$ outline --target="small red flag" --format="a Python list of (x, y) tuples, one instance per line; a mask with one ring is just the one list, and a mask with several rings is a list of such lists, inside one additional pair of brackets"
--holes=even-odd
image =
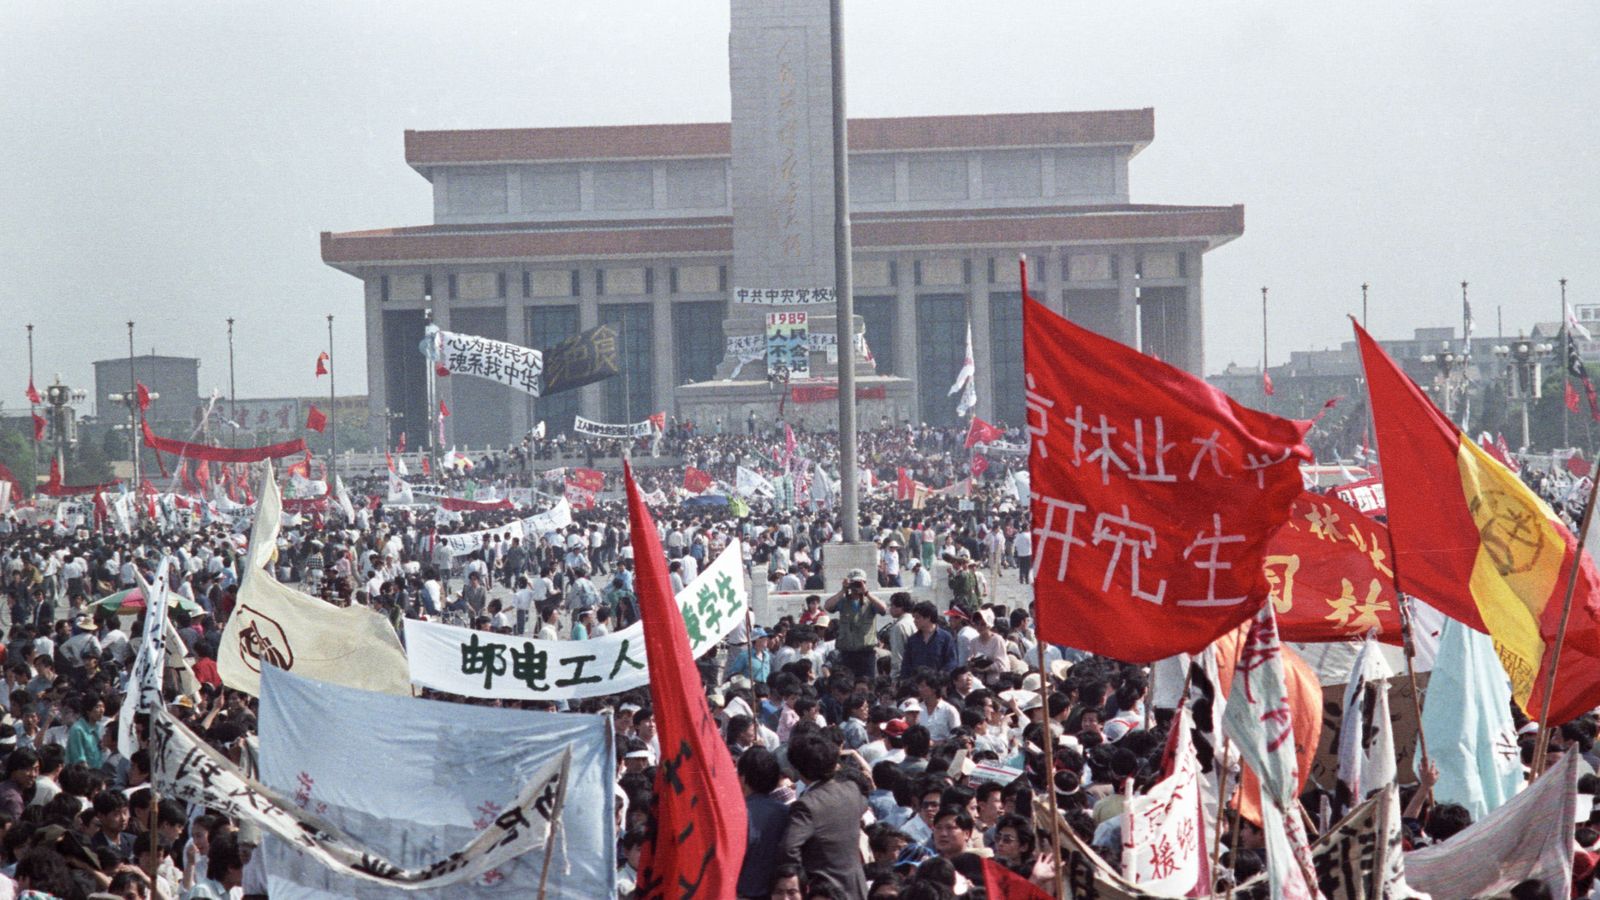
[(308, 430), (312, 430), (320, 433), (324, 432), (327, 422), (327, 416), (314, 404), (309, 407), (305, 426)]
[(648, 419), (653, 425), (657, 432), (665, 432), (666, 416), (664, 411), (650, 415)]
[(989, 467), (989, 462), (986, 457), (980, 454), (974, 453), (971, 458), (970, 465), (970, 472), (973, 477), (979, 477), (983, 475)]
[(909, 501), (914, 499), (915, 491), (915, 483), (910, 474), (909, 470), (904, 467), (898, 467), (897, 472), (895, 500), (900, 501)]
[(330, 357), (328, 352), (324, 351), (319, 353), (316, 361), (315, 374), (318, 377), (329, 374), (328, 364)]
[(136, 396), (138, 406), (141, 412), (147, 412), (151, 404), (151, 399), (150, 392), (146, 386), (141, 383), (136, 383)]
[(403, 454), (406, 450), (406, 433), (402, 431), (399, 435), (397, 449), (398, 452)]
[(1275, 392), (1274, 386), (1270, 375), (1267, 371), (1263, 370), (1262, 377), (1263, 391), (1266, 396), (1273, 396)]
[(200, 461), (196, 463), (195, 476), (195, 480), (200, 489), (201, 494), (209, 493), (210, 485), (212, 481), (209, 462)]
[(1578, 455), (1574, 455), (1567, 458), (1564, 464), (1568, 472), (1576, 477), (1582, 478), (1588, 476), (1592, 469), (1591, 464)]
[(1310, 425), (1246, 408), (1200, 379), (1071, 322), (1028, 297), (1023, 271), (1023, 334), (1030, 455), (1038, 628), (1043, 638), (1123, 661), (1144, 663), (1183, 652), (1196, 652), (1249, 619), (1269, 594), (1262, 563), (1269, 538), (1286, 520), (1303, 484), (1298, 467), (1312, 458), (1304, 438)]
[(637, 882), (638, 896), (646, 898), (685, 897), (732, 898), (746, 850), (748, 819), (735, 767), (701, 689), (703, 683), (692, 655), (685, 620), (674, 597), (657, 531), (627, 462), (624, 466), (641, 619), (648, 624), (644, 638), (661, 760), (657, 769), (653, 807), (656, 828), (643, 849)]
[(1564, 386), (1564, 400), (1566, 408), (1572, 413), (1576, 413), (1580, 411), (1580, 399), (1576, 390), (1569, 379)]
[(33, 382), (31, 376), (26, 390), (26, 396), (30, 404), (37, 405), (41, 403), (42, 399)]
[(387, 449), (385, 451), (385, 456), (388, 469), (391, 472), (396, 472), (397, 468), (393, 457)]
[(33, 441), (38, 442), (44, 440), (48, 424), (48, 420), (43, 416), (36, 414), (32, 414), (33, 430)]
[(420, 458), (420, 464), (421, 470), (424, 476), (431, 476), (431, 468), (430, 461), (427, 455), (422, 455)]
[(987, 897), (991, 900), (1050, 900), (1050, 895), (1023, 877), (1014, 873), (992, 858), (985, 858), (982, 862), (985, 889)]
[(184, 491), (191, 494), (198, 494), (200, 490), (192, 475), (191, 468), (192, 462), (187, 459), (180, 460), (178, 475), (181, 486)]
[(695, 467), (691, 466), (686, 468), (683, 483), (684, 489), (695, 494), (700, 494), (711, 488), (713, 480), (710, 474)]
[(449, 377), (451, 373), (448, 367), (444, 363), (440, 362), (435, 364), (435, 373), (437, 377)]
[(445, 418), (451, 415), (449, 408), (441, 398), (439, 405), (439, 414), (441, 418)]
[(999, 439), (1003, 434), (1001, 429), (975, 416), (971, 420), (965, 443), (965, 448), (969, 449), (980, 443), (988, 443)]

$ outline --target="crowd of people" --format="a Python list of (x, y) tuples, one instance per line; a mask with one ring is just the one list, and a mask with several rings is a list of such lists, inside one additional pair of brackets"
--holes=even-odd
[[(829, 560), (842, 530), (834, 507), (757, 501), (742, 516), (726, 505), (694, 510), (671, 501), (655, 513), (674, 588), (688, 583), (726, 548), (737, 544), (746, 573), (775, 592), (805, 596), (799, 609), (735, 631), (700, 662), (704, 686), (744, 790), (749, 832), (737, 895), (752, 898), (936, 898), (983, 895), (985, 858), (1051, 892), (1058, 858), (1046, 809), (1053, 803), (1070, 831), (1114, 867), (1120, 865), (1124, 803), (1160, 780), (1173, 711), (1153, 707), (1150, 670), (1051, 644), (1039, 646), (1027, 587), (1032, 549), (1027, 510), (1001, 467), (965, 496), (935, 496), (917, 506), (880, 489), (861, 503), (861, 535), (878, 545), (876, 572)], [(167, 558), (182, 660), (169, 671), (167, 698), (174, 714), (235, 763), (252, 754), (256, 699), (224, 686), (216, 670), (219, 636), (236, 603), (246, 537), (221, 521), (177, 531), (118, 533), (12, 513), (0, 519), (7, 708), (0, 716), (0, 897), (219, 898), (266, 894), (258, 832), (248, 824), (152, 794), (149, 753), (118, 754), (115, 723), (143, 618), (119, 614), (119, 596)], [(604, 499), (564, 528), (454, 556), (440, 536), (499, 525), (528, 511), (446, 512), (361, 503), (352, 521), (332, 509), (286, 517), (274, 575), (338, 605), (360, 604), (385, 612), (403, 641), (408, 620), (426, 617), (504, 633), (581, 642), (627, 626), (639, 618), (626, 508)], [(618, 897), (631, 897), (646, 844), (661, 752), (647, 688), (570, 703), (438, 699), (612, 715), (626, 818), (618, 824)], [(700, 433), (678, 426), (670, 431), (672, 467), (640, 467), (642, 488), (672, 488), (690, 464), (732, 484), (735, 470), (789, 453), (831, 468), (830, 435), (797, 434), (791, 450), (780, 433)], [(937, 485), (965, 476), (963, 430), (888, 428), (863, 432), (863, 463), (890, 485), (902, 467)], [(1426, 768), (1420, 783), (1403, 786), (1408, 846), (1442, 841), (1471, 823), (1463, 807), (1430, 801)], [(1264, 868), (1263, 833), (1247, 820), (1223, 821), (1218, 886), (1245, 883)], [(540, 484), (538, 472), (512, 454), (483, 460), (470, 476), (489, 492)], [(1573, 896), (1588, 896), (1600, 837), (1600, 816), (1581, 826)], [(1555, 733), (1552, 753), (1576, 744), (1593, 768), (1596, 722), (1587, 716)], [(1305, 808), (1342, 813), (1348, 799), (1310, 784)], [(357, 495), (382, 492), (375, 478), (354, 480)]]

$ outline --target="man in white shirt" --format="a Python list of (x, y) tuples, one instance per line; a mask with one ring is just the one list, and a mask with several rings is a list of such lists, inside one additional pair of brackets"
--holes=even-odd
[(517, 589), (512, 597), (512, 606), (515, 611), (515, 620), (514, 633), (520, 635), (526, 634), (530, 611), (535, 601), (535, 593), (531, 588), (528, 578), (524, 575), (518, 575), (517, 580)]
[(891, 659), (891, 674), (898, 678), (900, 674), (902, 658), (907, 640), (916, 630), (911, 612), (912, 600), (908, 592), (896, 592), (890, 596), (890, 613), (894, 620), (888, 631)]

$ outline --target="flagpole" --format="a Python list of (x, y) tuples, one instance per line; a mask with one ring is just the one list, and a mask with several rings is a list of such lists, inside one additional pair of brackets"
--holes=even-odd
[(1588, 500), (1576, 540), (1574, 559), (1567, 580), (1555, 644), (1551, 654), (1551, 662), (1545, 685), (1545, 690), (1539, 717), (1539, 730), (1533, 762), (1533, 777), (1538, 778), (1544, 769), (1544, 758), (1547, 750), (1549, 737), (1549, 717), (1563, 642), (1568, 628), (1578, 576), (1581, 566), (1585, 542), (1592, 523), (1595, 503), (1600, 494), (1600, 477), (1591, 478), (1591, 485)]
[(1044, 712), (1043, 725), (1045, 748), (1045, 779), (1050, 819), (1052, 849), (1055, 857), (1054, 874), (1054, 897), (1065, 898), (1062, 853), (1060, 839), (1060, 822), (1054, 777), (1054, 740), (1049, 701), (1051, 677), (1045, 663), (1045, 647), (1046, 641), (1037, 628), (1037, 608), (1035, 611), (1036, 647), (1040, 672), (1041, 705)]
[(234, 317), (227, 317), (227, 328), (229, 363), (230, 400), (230, 418), (233, 426), (230, 430), (230, 446), (237, 446), (237, 439), (240, 428), (237, 413), (237, 397), (235, 377), (234, 352)]
[[(37, 393), (35, 383), (33, 334), (34, 326), (31, 322), (26, 325), (28, 353), (29, 381), (30, 391)], [(33, 475), (32, 482), (29, 486), (31, 491), (37, 488), (37, 476), (40, 463), (39, 454), (39, 443), (36, 438), (32, 443), (33, 461)], [(37, 415), (37, 405), (30, 395), (30, 415)], [(16, 502), (21, 502), (22, 498), (18, 497)], [(33, 422), (30, 418), (30, 428)]]
[[(425, 451), (430, 462), (430, 471), (437, 462), (435, 451), (439, 427), (436, 381), (436, 361), (425, 354), (427, 373), (427, 402), (428, 406), (426, 418), (428, 425)], [(432, 294), (427, 294), (424, 299), (425, 339), (427, 326), (433, 325), (432, 305)]]
[[(1570, 368), (1567, 364), (1567, 347), (1563, 346), (1559, 349), (1563, 357), (1562, 364), (1564, 389), (1562, 409), (1563, 439), (1563, 448), (1570, 446), (1569, 431), (1569, 421), (1570, 409), (1566, 406), (1565, 398), (1570, 390)], [(1567, 323), (1567, 315), (1568, 309), (1566, 297), (1567, 278), (1563, 277), (1559, 279), (1561, 305), (1560, 332), (1566, 336), (1566, 341), (1572, 341), (1570, 329)]]
[(1211, 883), (1207, 888), (1207, 896), (1214, 894), (1219, 871), (1224, 817), (1227, 807), (1228, 758), (1230, 746), (1229, 735), (1224, 731), (1222, 738), (1220, 755), (1213, 758), (1218, 770), (1218, 790), (1217, 813), (1213, 839), (1212, 860), (1210, 871)]
[(141, 472), (140, 451), (141, 437), (137, 426), (140, 413), (137, 402), (137, 385), (135, 373), (134, 321), (130, 320), (126, 323), (128, 328), (129, 366), (129, 374), (130, 380), (128, 398), (130, 413), (130, 423), (129, 440), (132, 450), (133, 471), (132, 476), (133, 486), (136, 491), (141, 485)]
[[(1408, 595), (1399, 594), (1397, 581), (1397, 605), (1401, 620), (1403, 646), (1414, 711), (1420, 724), (1422, 718), (1422, 708), (1414, 663), (1415, 651), (1413, 637), (1414, 630)], [(1426, 743), (1426, 738), (1419, 725), (1417, 732), (1422, 765), (1424, 772), (1431, 763)], [(1432, 803), (1432, 787), (1424, 781), (1428, 802)], [(1391, 555), (1394, 556), (1392, 536), (1390, 541)]]

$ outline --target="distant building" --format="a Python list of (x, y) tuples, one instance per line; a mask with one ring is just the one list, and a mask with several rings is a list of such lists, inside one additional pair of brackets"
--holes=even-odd
[(94, 362), (95, 384), (93, 393), (95, 417), (103, 424), (113, 426), (125, 422), (128, 414), (128, 405), (109, 400), (110, 393), (125, 394), (134, 392), (134, 383), (141, 383), (154, 394), (159, 394), (145, 415), (153, 427), (160, 424), (186, 425), (191, 422), (192, 413), (199, 400), (198, 373), (200, 363), (198, 358), (152, 355), (132, 357), (130, 377), (130, 360), (125, 357)]

